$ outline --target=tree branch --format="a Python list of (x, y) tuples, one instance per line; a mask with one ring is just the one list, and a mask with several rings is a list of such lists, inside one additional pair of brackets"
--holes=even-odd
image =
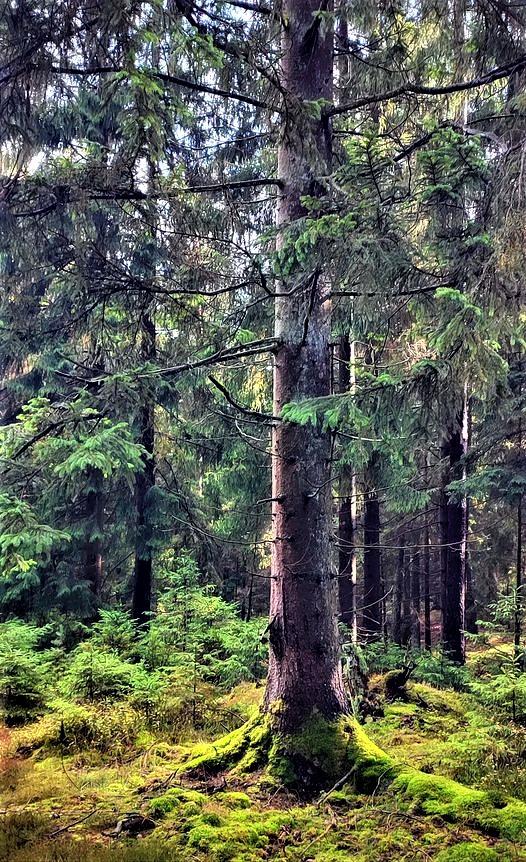
[(447, 85), (434, 87), (411, 83), (407, 83), (382, 93), (368, 95), (350, 102), (332, 106), (326, 109), (325, 115), (329, 117), (338, 115), (384, 101), (388, 101), (403, 95), (426, 95), (433, 96), (446, 95), (478, 88), (508, 77), (526, 67), (526, 55), (522, 55), (515, 60), (491, 70), (484, 75), (465, 81), (453, 82)]
[(239, 404), (232, 396), (223, 384), (222, 384), (213, 376), (208, 374), (208, 379), (223, 395), (229, 404), (242, 413), (266, 424), (270, 422), (280, 421), (279, 418), (269, 414), (266, 414), (246, 408)]
[[(214, 87), (182, 77), (177, 76), (151, 69), (140, 69), (139, 72), (145, 72), (151, 77), (164, 83), (177, 85), (196, 92), (205, 93), (231, 99), (267, 110), (277, 110), (263, 101), (245, 94)], [(123, 74), (126, 70), (105, 66), (97, 66), (85, 68), (66, 66), (51, 66), (50, 71), (55, 74), (67, 74), (77, 76), (103, 75), (114, 74)]]

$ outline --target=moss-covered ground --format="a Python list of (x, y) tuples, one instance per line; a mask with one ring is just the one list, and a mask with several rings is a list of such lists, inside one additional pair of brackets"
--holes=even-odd
[[(133, 720), (123, 706), (118, 720), (101, 706), (58, 711), (25, 728), (0, 731), (0, 862), (188, 862), (254, 862), (271, 859), (293, 862), (396, 862), (401, 859), (446, 862), (526, 862), (526, 735), (521, 728), (499, 720), (467, 695), (437, 690), (423, 684), (409, 684), (404, 699), (384, 703), (384, 715), (358, 728), (351, 720), (329, 739), (314, 719), (296, 744), (297, 754), (317, 746), (317, 758), (346, 781), (306, 802), (300, 792), (287, 791), (280, 780), (281, 755), (268, 736), (268, 728), (254, 717), (261, 691), (246, 684), (227, 697), (224, 707), (234, 706), (249, 721), (228, 737), (181, 744), (133, 729)], [(156, 823), (133, 838), (116, 825), (132, 812)], [(257, 753), (266, 744), (265, 757), (258, 763)], [(383, 680), (374, 681), (380, 692)]]

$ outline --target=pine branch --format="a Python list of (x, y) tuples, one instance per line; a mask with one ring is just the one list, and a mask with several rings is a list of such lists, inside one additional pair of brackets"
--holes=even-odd
[[(276, 110), (263, 101), (245, 94), (214, 87), (182, 77), (149, 69), (140, 69), (151, 77), (164, 83), (177, 85), (195, 92), (204, 93), (230, 99), (268, 110)], [(66, 66), (52, 66), (50, 71), (56, 74), (66, 74), (84, 77), (94, 75), (122, 74), (127, 70), (105, 66), (96, 66), (85, 68)]]
[(435, 96), (452, 94), (482, 87), (506, 78), (526, 68), (526, 54), (502, 66), (496, 67), (485, 74), (473, 79), (466, 81), (453, 82), (447, 85), (434, 87), (412, 83), (407, 83), (382, 93), (368, 95), (350, 102), (339, 105), (334, 105), (325, 110), (325, 114), (329, 117), (340, 115), (370, 105), (391, 100), (406, 95), (424, 95)]
[(224, 396), (228, 403), (240, 412), (257, 420), (266, 424), (270, 422), (280, 421), (279, 417), (263, 413), (246, 408), (237, 402), (229, 392), (224, 385), (219, 382), (213, 375), (208, 375), (208, 379)]

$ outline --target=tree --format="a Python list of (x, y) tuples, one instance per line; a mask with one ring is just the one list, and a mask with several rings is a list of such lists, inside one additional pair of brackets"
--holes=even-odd
[[(337, 627), (338, 598), (337, 579), (331, 563), (331, 537), (330, 434), (315, 424), (299, 425), (286, 419), (275, 425), (273, 443), (273, 538), (269, 636), (270, 648), (269, 672), (264, 707), (268, 712), (279, 701), (278, 728), (281, 732), (295, 731), (316, 711), (329, 720), (348, 711), (340, 660)], [(317, 198), (323, 191), (322, 178), (330, 169), (331, 155), (330, 123), (322, 107), (332, 99), (332, 69), (333, 35), (331, 15), (326, 3), (315, 0), (288, 0), (282, 8), (281, 73), (285, 111), (278, 156), (278, 171), (282, 187), (277, 213), (280, 253), (286, 262), (289, 243), (308, 215), (303, 197)], [(275, 334), (278, 341), (274, 361), (274, 414), (279, 417), (286, 404), (330, 395), (330, 307), (327, 272), (307, 261), (307, 266), (300, 261), (289, 267), (289, 276), (282, 281), (275, 309)]]

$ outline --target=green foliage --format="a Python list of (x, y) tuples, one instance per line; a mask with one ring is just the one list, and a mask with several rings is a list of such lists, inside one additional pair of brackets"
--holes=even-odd
[(164, 570), (165, 588), (155, 616), (142, 642), (141, 653), (147, 666), (151, 668), (172, 667), (187, 674), (187, 679), (213, 681), (230, 688), (242, 680), (258, 680), (265, 672), (266, 648), (261, 637), (267, 621), (255, 619), (247, 623), (239, 618), (234, 607), (215, 595), (210, 587), (204, 587), (199, 584), (200, 574), (194, 559), (184, 552), (170, 561), (170, 568)]
[(126, 422), (115, 423), (104, 419), (97, 430), (83, 433), (76, 438), (61, 440), (59, 448), (63, 461), (55, 467), (55, 474), (69, 486), (94, 470), (100, 471), (104, 479), (109, 479), (116, 475), (122, 475), (130, 477), (143, 468), (142, 457), (144, 453), (143, 447), (134, 441), (130, 428)]
[(436, 858), (437, 862), (498, 862), (503, 859), (496, 851), (485, 845), (479, 843), (469, 842), (462, 842), (452, 847), (441, 851)]
[(495, 650), (493, 657), (494, 670), (491, 674), (487, 672), (478, 679), (471, 682), (470, 689), (481, 702), (491, 707), (498, 713), (503, 714), (515, 722), (526, 723), (526, 674), (524, 670), (524, 656), (523, 652), (516, 653), (504, 650)]
[(43, 630), (17, 620), (0, 623), (0, 714), (6, 723), (12, 725), (24, 723), (33, 719), (44, 711), (46, 691), (51, 678), (51, 662), (54, 655), (49, 651), (42, 651), (38, 649)]
[(149, 678), (145, 669), (140, 665), (124, 661), (115, 653), (102, 651), (89, 641), (78, 647), (72, 655), (65, 674), (63, 684), (64, 690), (69, 696), (92, 702), (96, 701), (121, 699), (148, 686)]
[(7, 592), (7, 597), (18, 595), (20, 591), (38, 585), (39, 579), (36, 570), (39, 565), (47, 560), (53, 548), (71, 539), (70, 534), (39, 522), (38, 515), (27, 501), (16, 498), (7, 493), (0, 493), (0, 577), (13, 580)]
[(470, 681), (469, 670), (452, 662), (440, 651), (424, 652), (392, 643), (373, 642), (362, 647), (363, 656), (367, 667), (370, 673), (382, 673), (403, 668), (411, 668), (411, 678), (429, 684), (439, 689), (453, 688), (460, 691), (468, 689)]

